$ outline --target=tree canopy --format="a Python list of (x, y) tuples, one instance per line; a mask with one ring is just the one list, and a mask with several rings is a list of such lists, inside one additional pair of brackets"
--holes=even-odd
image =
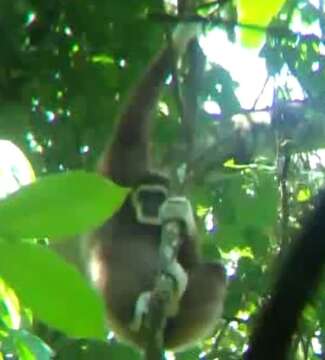
[[(253, 0), (231, 1), (179, 0), (177, 5), (172, 1), (132, 0), (80, 2), (66, 1), (2, 0), (0, 7), (0, 139), (10, 140), (21, 148), (33, 166), (38, 181), (0, 202), (0, 293), (0, 359), (12, 354), (18, 359), (49, 359), (54, 351), (59, 359), (138, 359), (140, 355), (133, 349), (116, 342), (114, 338), (104, 341), (104, 312), (101, 300), (75, 269), (45, 247), (29, 239), (40, 238), (47, 244), (48, 238), (75, 235), (95, 226), (118, 207), (128, 191), (83, 170), (91, 171), (105, 144), (113, 136), (114, 123), (130, 91), (157, 51), (168, 43), (175, 26), (189, 22), (202, 23), (202, 38), (217, 28), (224, 31), (229, 41), (254, 49), (265, 62), (268, 77), (252, 108), (243, 108), (237, 90), (239, 85), (230, 72), (219, 64), (210, 62), (200, 41), (193, 42), (181, 62), (175, 64), (163, 87), (153, 118), (154, 165), (171, 173), (173, 187), (191, 200), (198, 218), (204, 257), (224, 262), (229, 278), (229, 287), (223, 317), (213, 335), (192, 349), (175, 355), (176, 359), (241, 359), (247, 347), (248, 338), (260, 309), (268, 296), (282, 258), (302, 226), (303, 220), (313, 207), (315, 197), (324, 183), (324, 165), (325, 131), (323, 98), (325, 89), (324, 55), (325, 19), (323, 0), (264, 1), (260, 9)], [(291, 347), (290, 359), (323, 359), (325, 351), (325, 329), (324, 292), (319, 291), (305, 310)], [(60, 336), (48, 335), (42, 328), (36, 335), (32, 328), (33, 317), (60, 331)], [(224, 51), (217, 42), (210, 42), (216, 52)], [(261, 105), (268, 93), (272, 93), (268, 106)], [(215, 111), (208, 111), (207, 102), (213, 103)], [(58, 192), (58, 186), (64, 186), (67, 192)], [(243, 66), (238, 58), (238, 69)]]

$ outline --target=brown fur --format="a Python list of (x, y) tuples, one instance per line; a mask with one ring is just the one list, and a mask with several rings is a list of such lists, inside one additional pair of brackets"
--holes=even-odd
[[(152, 290), (157, 273), (159, 260), (158, 255), (161, 226), (138, 224), (129, 197), (118, 212), (99, 229), (88, 238), (90, 268), (96, 267), (97, 275), (93, 277), (94, 283), (101, 291), (106, 301), (108, 317), (111, 328), (121, 337), (141, 347), (145, 346), (145, 339), (142, 331), (136, 332), (130, 330), (129, 325), (133, 318), (135, 303), (142, 292)], [(119, 119), (113, 143), (107, 148), (99, 164), (99, 172), (121, 185), (133, 187), (146, 177), (150, 168), (148, 147), (149, 123), (160, 89), (170, 67), (171, 49), (167, 48), (159, 53), (132, 93)], [(181, 300), (179, 313), (168, 321), (165, 335), (166, 347), (178, 348), (195, 341), (212, 329), (221, 312), (225, 289), (225, 276), (223, 266), (216, 264), (206, 264), (201, 261), (198, 249), (198, 238), (184, 234), (179, 254), (178, 261), (187, 273), (189, 280), (187, 288)]]

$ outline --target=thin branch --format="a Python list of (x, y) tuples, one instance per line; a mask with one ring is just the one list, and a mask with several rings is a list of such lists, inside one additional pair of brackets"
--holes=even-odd
[[(283, 102), (283, 106), (289, 108), (299, 108), (303, 109), (305, 107), (309, 107), (316, 111), (324, 111), (324, 105), (322, 101), (318, 101), (318, 99), (313, 99), (307, 98), (303, 100), (290, 100)], [(240, 114), (242, 115), (256, 113), (267, 112), (271, 113), (279, 108), (279, 104), (273, 104), (275, 105), (267, 106), (263, 108), (256, 109), (253, 107), (249, 109), (242, 109), (238, 112), (231, 114), (234, 115)], [(221, 121), (229, 118), (229, 114), (225, 115), (221, 113), (222, 114), (209, 114), (207, 115), (216, 121)]]
[(271, 77), (269, 75), (265, 80), (265, 81), (262, 87), (260, 92), (257, 96), (253, 104), (252, 109), (255, 109), (259, 100), (260, 100), (264, 92), (269, 81)]
[[(168, 271), (171, 263), (176, 260), (180, 243), (180, 225), (178, 221), (169, 221), (162, 225), (162, 241), (160, 247), (160, 256), (161, 264), (160, 273), (157, 278), (156, 284), (151, 296), (149, 307), (149, 312), (146, 327), (146, 339), (145, 360), (162, 360), (164, 356), (164, 334), (167, 318), (167, 308), (170, 303), (175, 290), (174, 289), (174, 282)], [(168, 207), (165, 207), (166, 211), (168, 211)], [(162, 214), (162, 218), (166, 215)]]
[(278, 161), (282, 164), (280, 171), (279, 178), (280, 191), (281, 201), (281, 235), (280, 233), (281, 241), (281, 250), (286, 249), (289, 243), (290, 236), (289, 233), (289, 198), (288, 181), (288, 177), (291, 157), (288, 149), (289, 145), (288, 143), (286, 144), (280, 144), (281, 148), (279, 151), (279, 157)]
[[(183, 123), (184, 113), (184, 105), (182, 96), (181, 92), (181, 88), (180, 81), (177, 69), (177, 58), (175, 52), (176, 51), (172, 51), (172, 61), (171, 72), (174, 84), (174, 92), (176, 103), (181, 120)], [(167, 40), (172, 49), (174, 49), (170, 30), (169, 28), (167, 32), (166, 31), (167, 36)]]
[[(197, 39), (194, 39), (189, 45), (187, 53), (188, 67), (188, 71), (184, 83), (184, 100), (185, 110), (182, 125), (183, 134), (186, 146), (186, 152), (185, 161), (187, 168), (187, 177), (191, 172), (191, 165), (193, 162), (193, 157), (195, 153), (195, 134), (197, 123), (199, 108), (198, 100), (200, 89), (201, 88), (206, 59), (203, 54)], [(185, 181), (183, 184), (183, 191), (185, 187)]]
[(157, 22), (166, 22), (174, 24), (183, 23), (199, 23), (212, 25), (216, 25), (228, 27), (239, 27), (244, 29), (248, 29), (260, 32), (267, 32), (272, 35), (280, 38), (285, 37), (299, 37), (303, 38), (307, 40), (309, 39), (313, 41), (316, 39), (319, 41), (324, 41), (325, 37), (319, 37), (313, 34), (307, 35), (300, 32), (295, 32), (285, 27), (281, 26), (272, 26), (266, 27), (255, 24), (243, 23), (233, 20), (224, 19), (220, 18), (207, 18), (197, 15), (177, 16), (166, 14), (156, 13), (152, 13), (148, 15), (148, 19)]
[(299, 335), (301, 345), (302, 347), (304, 360), (308, 360), (309, 347), (310, 345), (309, 341), (306, 337), (306, 339), (301, 335), (300, 337)]

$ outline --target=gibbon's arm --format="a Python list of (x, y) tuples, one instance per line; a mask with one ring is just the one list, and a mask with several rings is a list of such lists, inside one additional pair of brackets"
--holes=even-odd
[(249, 348), (244, 358), (246, 360), (282, 360), (287, 359), (288, 351), (292, 337), (297, 328), (298, 322), (303, 310), (315, 292), (320, 281), (325, 261), (325, 191), (323, 190), (316, 200), (317, 204), (316, 208), (303, 228), (301, 233), (295, 241), (289, 250), (280, 270), (269, 300), (262, 311), (251, 337)]
[(128, 99), (117, 120), (117, 126), (113, 138), (113, 142), (105, 150), (99, 162), (98, 168), (99, 172), (105, 176), (109, 177), (118, 184), (131, 187), (148, 171), (150, 166), (149, 151), (149, 132), (150, 128), (149, 123), (159, 95), (160, 89), (171, 67), (173, 59), (182, 55), (191, 39), (197, 35), (199, 29), (198, 25), (188, 24), (184, 24), (178, 26), (174, 32), (172, 39), (173, 45), (165, 47), (157, 54), (140, 80), (134, 87)]
[[(132, 90), (125, 105), (117, 119), (117, 125), (112, 143), (106, 146), (100, 159), (97, 168), (98, 172), (105, 176), (110, 178), (117, 183), (124, 186), (131, 187), (138, 183), (144, 176), (149, 169), (149, 122), (159, 94), (160, 88), (171, 67), (172, 62), (176, 55), (180, 56), (185, 51), (190, 40), (198, 34), (200, 29), (199, 25), (185, 24), (177, 27), (173, 34), (173, 48), (170, 46), (161, 50), (152, 61), (147, 70)], [(73, 263), (84, 273), (84, 260), (80, 255), (80, 240), (78, 238), (65, 242), (54, 242), (50, 247), (60, 254), (67, 260)]]

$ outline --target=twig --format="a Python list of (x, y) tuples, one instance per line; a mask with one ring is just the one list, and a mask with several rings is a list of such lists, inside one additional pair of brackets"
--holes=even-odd
[(239, 27), (244, 29), (248, 29), (261, 32), (267, 32), (272, 35), (278, 37), (300, 37), (304, 39), (314, 41), (316, 38), (320, 41), (324, 41), (325, 37), (319, 37), (313, 34), (307, 35), (300, 32), (295, 32), (285, 27), (281, 26), (271, 26), (267, 27), (258, 25), (257, 24), (243, 23), (233, 20), (231, 20), (220, 18), (207, 18), (197, 15), (177, 16), (165, 14), (157, 13), (152, 13), (148, 15), (148, 19), (153, 21), (160, 22), (166, 22), (174, 24), (181, 23), (198, 23), (214, 25), (222, 25), (226, 27)]
[(270, 79), (270, 76), (268, 76), (265, 80), (265, 81), (261, 89), (261, 90), (255, 100), (253, 104), (252, 108), (255, 109), (258, 103), (258, 102), (262, 96)]
[[(174, 91), (176, 103), (181, 121), (183, 121), (184, 115), (184, 106), (181, 91), (180, 79), (179, 78), (177, 68), (177, 57), (174, 50), (172, 52), (171, 72), (173, 80), (175, 85), (174, 87)], [(173, 49), (174, 49), (170, 29), (167, 29), (166, 33), (167, 35), (167, 39), (169, 46)]]
[(281, 199), (281, 251), (286, 250), (289, 243), (289, 237), (290, 239), (289, 230), (289, 201), (288, 180), (288, 176), (291, 158), (290, 153), (288, 147), (291, 145), (288, 143), (279, 145), (283, 148), (279, 152), (280, 156), (278, 160), (283, 163), (280, 170), (279, 179)]

